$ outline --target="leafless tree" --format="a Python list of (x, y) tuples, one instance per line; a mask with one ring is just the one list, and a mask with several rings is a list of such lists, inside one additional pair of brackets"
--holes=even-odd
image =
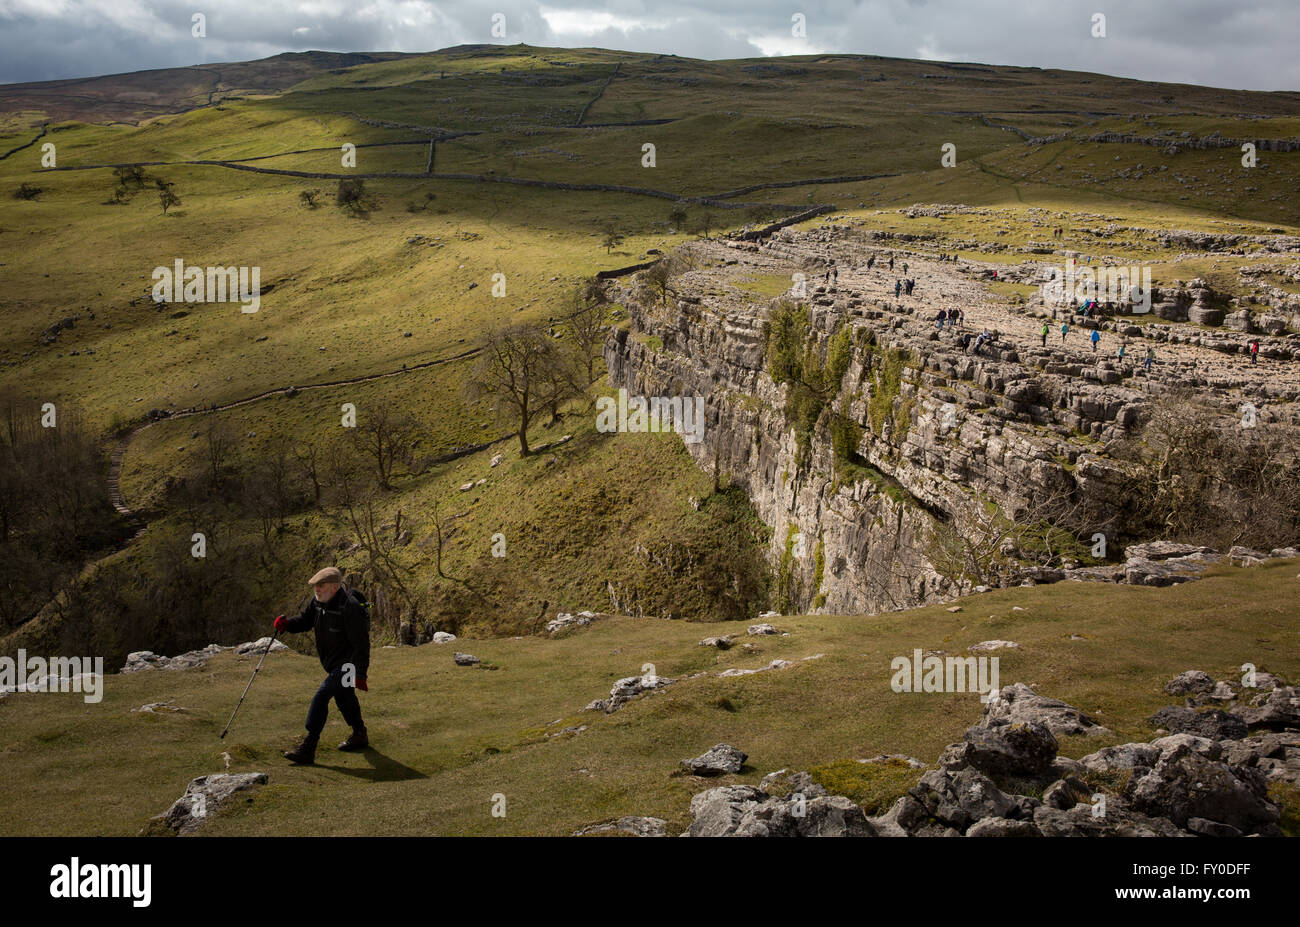
[(595, 381), (595, 361), (601, 355), (610, 316), (610, 303), (603, 282), (591, 277), (577, 288), (573, 296), (573, 312), (565, 319), (563, 327), (570, 345), (585, 370), (585, 388)]
[(473, 398), (489, 398), (495, 401), (499, 411), (507, 411), (518, 424), (518, 435), (522, 457), (532, 454), (526, 433), (539, 414), (547, 409), (553, 394), (556, 346), (544, 331), (532, 326), (515, 325), (495, 330), (490, 334), (468, 384), (468, 391)]
[(391, 488), (391, 481), (395, 466), (399, 461), (409, 460), (412, 441), (418, 431), (418, 424), (409, 414), (397, 409), (385, 400), (381, 400), (359, 414), (359, 420), (355, 433), (355, 439), (359, 448), (375, 465), (379, 486), (386, 490)]

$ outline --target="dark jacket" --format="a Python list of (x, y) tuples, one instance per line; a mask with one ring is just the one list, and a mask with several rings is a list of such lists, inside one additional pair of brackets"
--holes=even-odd
[(367, 610), (341, 585), (339, 590), (329, 601), (322, 603), (313, 598), (299, 615), (287, 620), (287, 630), (295, 632), (315, 631), (317, 648), (321, 664), (327, 672), (334, 672), (348, 662), (354, 665), (356, 679), (366, 679), (370, 657), (369, 618)]

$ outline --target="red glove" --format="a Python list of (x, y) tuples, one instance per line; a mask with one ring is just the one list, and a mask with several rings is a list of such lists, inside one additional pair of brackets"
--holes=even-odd
[(363, 678), (356, 680), (355, 687), (361, 691), (368, 691), (367, 679)]
[(274, 619), (273, 626), (277, 633), (287, 629), (287, 621), (284, 615), (279, 615)]

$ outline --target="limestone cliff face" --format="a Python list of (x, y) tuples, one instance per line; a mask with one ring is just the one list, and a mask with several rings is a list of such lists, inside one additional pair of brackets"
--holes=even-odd
[[(977, 319), (976, 273), (911, 255), (913, 277), (924, 271), (932, 303), (893, 299), (893, 276), (865, 268), (863, 252), (847, 250), (833, 232), (784, 233), (770, 243), (720, 242), (697, 246), (696, 269), (681, 276), (678, 299), (664, 304), (628, 291), (618, 295), (629, 320), (612, 331), (604, 349), (612, 385), (642, 396), (703, 396), (707, 407), (705, 438), (687, 446), (702, 470), (717, 466), (748, 493), (759, 514), (772, 529), (771, 562), (784, 579), (785, 609), (861, 614), (903, 608), (959, 595), (979, 581), (952, 569), (953, 537), (987, 540), (997, 518), (1036, 519), (1045, 498), (1088, 512), (1087, 529), (1113, 535), (1127, 474), (1105, 451), (1109, 442), (1128, 436), (1144, 402), (1171, 383), (1135, 375), (1137, 345), (1123, 364), (1091, 351), (1086, 331), (1060, 346), (1059, 323), (1052, 323), (1047, 345), (1041, 344), (1041, 321), (997, 315), (998, 324), (1021, 326), (975, 353), (962, 350), (959, 334), (932, 321), (935, 306), (966, 305)], [(739, 277), (790, 275), (792, 271), (812, 276), (802, 299), (810, 321), (809, 342), (824, 359), (829, 337), (846, 329), (852, 333), (851, 361), (803, 453), (787, 414), (789, 386), (776, 384), (768, 373), (767, 326), (777, 300), (750, 296), (729, 285)], [(856, 424), (850, 467), (835, 456), (829, 421), (836, 414)], [(1014, 569), (1000, 571), (1000, 582), (1024, 582), (1052, 573), (1004, 544)], [(831, 282), (822, 275), (832, 260), (839, 271)], [(981, 324), (969, 319), (965, 330), (977, 335)]]

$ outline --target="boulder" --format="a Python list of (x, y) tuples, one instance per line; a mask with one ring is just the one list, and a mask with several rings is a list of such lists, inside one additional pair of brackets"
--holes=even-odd
[(217, 809), (230, 801), (232, 796), (268, 782), (268, 774), (257, 772), (247, 773), (219, 773), (197, 777), (189, 783), (183, 795), (164, 813), (151, 820), (151, 825), (158, 825), (181, 835), (192, 833)]
[(1130, 785), (1132, 805), (1137, 811), (1165, 818), (1184, 828), (1193, 817), (1231, 826), (1244, 833), (1277, 834), (1278, 808), (1267, 800), (1265, 776), (1258, 770), (1246, 767), (1233, 767), (1205, 758), (1183, 745), (1164, 755), (1154, 768)]
[(1042, 837), (1042, 833), (1036, 825), (1030, 821), (1022, 821), (998, 817), (991, 817), (982, 820), (971, 826), (965, 835), (969, 837)]
[(694, 776), (710, 776), (739, 773), (748, 755), (726, 743), (719, 743), (702, 755), (681, 762), (682, 767)]
[(768, 796), (755, 786), (721, 786), (701, 792), (692, 797), (690, 807), (692, 822), (687, 833), (691, 837), (732, 836), (744, 813), (749, 808), (767, 800)]
[(456, 665), (463, 666), (470, 666), (481, 663), (481, 660), (475, 656), (467, 653), (455, 652), (453, 655), (453, 659)]
[(1042, 804), (1061, 810), (1069, 810), (1081, 802), (1089, 803), (1092, 791), (1084, 781), (1075, 776), (1068, 776), (1054, 782), (1042, 792)]
[[(1270, 691), (1261, 706), (1237, 709), (1243, 724), (1252, 727), (1263, 727), (1271, 730), (1300, 729), (1300, 697), (1295, 686), (1278, 686)], [(1246, 734), (1243, 728), (1241, 736)]]
[(268, 636), (254, 641), (241, 644), (235, 647), (236, 653), (246, 655), (251, 653), (259, 655), (264, 652), (272, 652), (285, 651), (290, 649), (284, 644)]
[(986, 702), (980, 726), (988, 726), (997, 721), (1004, 720), (1011, 722), (1041, 722), (1053, 735), (1096, 734), (1108, 734), (1109, 730), (1078, 709), (1061, 701), (1039, 695), (1022, 682), (1001, 688), (997, 699)]
[(922, 806), (926, 814), (942, 824), (964, 833), (971, 824), (988, 817), (1005, 817), (1018, 807), (1017, 802), (997, 788), (987, 776), (972, 768), (946, 769), (926, 771), (918, 784), (910, 790), (909, 795)]
[(1147, 543), (1130, 545), (1125, 550), (1126, 559), (1138, 559), (1152, 561), (1158, 561), (1189, 556), (1196, 554), (1215, 554), (1214, 548), (1163, 541), (1156, 541)]
[(623, 816), (614, 821), (588, 826), (575, 831), (573, 836), (582, 836), (615, 833), (638, 837), (667, 837), (667, 822), (659, 818), (640, 816)]
[(990, 776), (1016, 776), (1031, 777), (1039, 775), (1050, 769), (1058, 751), (1058, 742), (1046, 725), (1039, 721), (1016, 722), (994, 721), (987, 726), (976, 725), (966, 729), (963, 743), (948, 748), (940, 759), (940, 764), (945, 767), (970, 766)]
[(1214, 688), (1214, 680), (1207, 674), (1198, 670), (1188, 670), (1176, 676), (1164, 685), (1164, 692), (1173, 695), (1182, 695), (1209, 692)]
[(1215, 709), (1201, 711), (1179, 706), (1170, 706), (1161, 709), (1151, 716), (1149, 721), (1153, 726), (1164, 729), (1174, 734), (1187, 733), (1214, 740), (1231, 739), (1238, 739), (1247, 735), (1247, 723), (1239, 716)]
[(692, 823), (686, 835), (694, 837), (709, 836), (783, 837), (845, 836), (874, 836), (876, 832), (860, 807), (844, 796), (824, 795), (812, 798), (783, 798), (771, 796), (760, 789), (734, 786), (708, 790), (696, 795), (691, 802)]
[(1218, 554), (1193, 554), (1188, 556), (1154, 560), (1130, 557), (1123, 565), (1124, 581), (1131, 585), (1162, 587), (1195, 580), (1213, 563), (1218, 559)]
[(1097, 772), (1111, 772), (1152, 768), (1160, 758), (1160, 749), (1149, 743), (1130, 743), (1105, 747), (1095, 753), (1082, 757), (1079, 762), (1088, 769)]
[(1022, 646), (1019, 643), (1002, 640), (991, 640), (981, 642), (968, 647), (967, 652), (975, 653), (982, 652), (989, 652), (1004, 649), (1018, 649)]
[(1223, 752), (1223, 761), (1232, 766), (1254, 767), (1262, 771), (1268, 781), (1283, 781), (1300, 788), (1300, 733), (1290, 731), (1286, 732), (1266, 732), (1236, 741), (1220, 741)]

